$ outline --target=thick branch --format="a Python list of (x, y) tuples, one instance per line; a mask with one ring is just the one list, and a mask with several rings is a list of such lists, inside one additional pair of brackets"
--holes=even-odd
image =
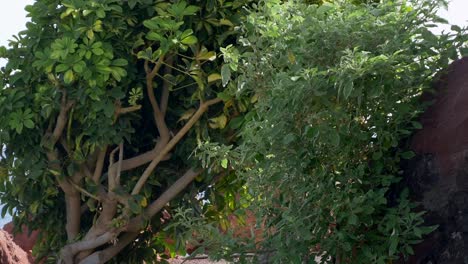
[(81, 206), (80, 193), (75, 190), (69, 194), (65, 193), (66, 211), (66, 229), (68, 241), (73, 241), (78, 235), (80, 231), (81, 215)]
[(61, 176), (62, 172), (61, 162), (58, 157), (57, 151), (51, 150), (46, 153), (46, 155), (48, 159), (48, 166), (53, 173), (59, 185), (64, 192), (64, 193), (68, 193), (72, 190), (72, 186)]
[(60, 138), (65, 128), (67, 121), (67, 116), (68, 112), (73, 105), (74, 103), (73, 101), (67, 102), (67, 94), (65, 90), (63, 90), (63, 94), (62, 96), (60, 110), (59, 114), (57, 118), (55, 127), (50, 139), (50, 146), (54, 146)]
[[(165, 116), (167, 111), (170, 88), (172, 85), (168, 80), (164, 80), (162, 93), (161, 98), (161, 110), (163, 115)], [(167, 66), (168, 65), (172, 66), (173, 64), (174, 59), (171, 55), (171, 57), (168, 57), (166, 61), (166, 66), (164, 70), (164, 74), (166, 75), (168, 74), (172, 74), (172, 68)]]
[(81, 218), (81, 204), (79, 192), (61, 175), (62, 171), (61, 164), (56, 151), (52, 150), (47, 152), (47, 156), (49, 163), (49, 167), (53, 172), (57, 180), (59, 185), (65, 194), (66, 212), (66, 229), (67, 237), (69, 241), (73, 240), (79, 233), (79, 229)]
[(117, 178), (118, 171), (118, 167), (113, 165), (116, 163), (114, 157), (116, 152), (121, 148), (119, 147), (117, 147), (110, 153), (109, 158), (108, 178), (108, 187), (110, 191), (113, 191), (117, 186), (116, 178)]
[[(80, 262), (80, 264), (86, 264), (105, 263), (117, 255), (125, 247), (136, 239), (143, 226), (142, 216), (138, 216), (131, 220), (126, 231), (130, 231), (121, 236), (116, 244), (105, 249), (94, 253)], [(200, 171), (195, 171), (190, 169), (170, 187), (155, 201), (145, 210), (145, 215), (152, 217), (158, 212), (170, 201), (182, 191), (199, 175)]]
[(132, 192), (132, 195), (138, 194), (144, 185), (148, 178), (164, 156), (166, 156), (172, 149), (185, 135), (207, 110), (211, 105), (221, 102), (223, 100), (216, 98), (201, 104), (199, 108), (194, 114), (182, 128), (165, 146), (162, 151), (158, 153), (158, 154), (148, 166), (139, 179)]
[[(151, 150), (147, 152), (141, 154), (135, 157), (130, 158), (122, 161), (122, 166), (121, 171), (127, 171), (143, 165), (150, 162), (155, 158), (159, 151), (158, 151), (157, 147), (156, 147)], [(169, 159), (171, 155), (166, 155), (163, 159), (163, 161)]]
[(154, 118), (160, 135), (161, 140), (169, 140), (169, 130), (165, 122), (163, 114), (159, 106), (154, 93), (153, 82), (154, 77), (155, 77), (162, 65), (164, 60), (164, 56), (161, 56), (154, 67), (150, 72), (148, 62), (145, 62), (146, 78), (146, 82), (147, 92), (153, 111)]
[(197, 171), (193, 169), (190, 169), (182, 176), (162, 194), (158, 199), (151, 203), (145, 211), (149, 217), (153, 217), (157, 213), (169, 202), (173, 199), (191, 183), (201, 172), (201, 170)]
[(136, 239), (139, 233), (135, 232), (136, 233), (126, 233), (119, 238), (118, 242), (114, 245), (107, 248), (101, 251), (98, 251), (94, 253), (82, 260), (79, 264), (101, 264), (106, 262), (113, 258), (115, 256), (124, 248), (129, 244)]
[(99, 183), (100, 178), (102, 174), (104, 164), (107, 148), (107, 146), (105, 147), (99, 151), (98, 157), (97, 159), (95, 168), (92, 179), (93, 179), (94, 183)]
[(88, 240), (76, 242), (72, 244), (70, 244), (64, 247), (61, 252), (61, 257), (63, 261), (67, 264), (69, 263), (72, 264), (74, 263), (73, 259), (76, 254), (82, 251), (93, 249), (94, 249), (109, 242), (110, 241), (115, 238), (116, 234), (111, 232), (107, 232), (91, 240)]

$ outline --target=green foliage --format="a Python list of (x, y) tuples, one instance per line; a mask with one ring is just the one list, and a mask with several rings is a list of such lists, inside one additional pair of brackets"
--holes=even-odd
[(250, 120), (243, 125), (242, 136), (244, 143), (239, 149), (242, 155), (240, 166), (254, 199), (250, 209), (256, 213), (258, 222), (263, 224), (266, 239), (261, 243), (261, 248), (275, 251), (273, 259), (275, 263), (292, 263), (313, 262), (314, 255), (322, 255), (322, 259), (334, 259), (343, 263), (389, 263), (400, 256), (412, 254), (411, 246), (421, 240), (422, 236), (432, 231), (435, 227), (423, 227), (422, 214), (414, 212), (406, 191), (393, 199), (389, 194), (392, 185), (400, 180), (400, 161), (414, 156), (402, 143), (413, 132), (422, 127), (415, 120), (424, 108), (419, 99), (422, 92), (428, 91), (435, 74), (447, 67), (449, 61), (459, 57), (461, 48), (466, 47), (466, 29), (435, 36), (428, 28), (442, 19), (435, 15), (439, 1), (415, 1), (389, 1), (376, 5), (352, 5), (344, 3), (318, 5), (305, 5), (294, 1), (264, 5), (250, 15), (244, 28), (245, 36), (240, 43), (252, 47), (252, 52), (242, 54), (238, 72), (238, 91), (245, 94), (255, 94), (258, 100)]
[[(0, 92), (0, 141), (4, 149), (2, 156), (2, 170), (6, 171), (0, 182), (1, 201), (6, 204), (2, 213), (11, 212), (17, 225), (27, 224), (31, 230), (39, 229), (47, 242), (36, 246), (35, 253), (38, 257), (49, 256), (53, 259), (66, 242), (65, 226), (68, 212), (73, 211), (65, 202), (65, 196), (79, 196), (83, 213), (78, 221), (79, 235), (68, 235), (69, 240), (80, 240), (97, 225), (106, 205), (100, 197), (103, 191), (114, 198), (120, 197), (116, 211), (105, 228), (126, 226), (132, 218), (147, 212), (148, 207), (189, 168), (201, 168), (198, 158), (191, 153), (205, 141), (222, 145), (235, 143), (234, 129), (225, 127), (232, 118), (240, 116), (246, 109), (239, 110), (231, 92), (226, 89), (225, 64), (219, 56), (221, 49), (234, 43), (239, 32), (235, 29), (245, 12), (244, 8), (252, 1), (163, 1), (141, 0), (118, 1), (114, 0), (89, 1), (81, 0), (39, 0), (26, 8), (31, 20), (7, 48), (0, 48), (0, 55), (8, 60), (8, 64), (1, 70), (0, 83), (3, 88)], [(202, 209), (211, 212), (213, 221), (223, 217), (225, 196), (216, 193), (219, 182), (232, 194), (241, 184), (229, 185), (227, 181), (213, 182), (214, 177), (228, 169), (229, 164), (224, 158), (215, 165), (205, 170), (185, 192), (165, 206), (167, 213), (182, 205), (201, 209), (203, 203), (193, 198), (203, 191), (209, 193), (205, 199), (215, 199)], [(162, 138), (164, 126), (154, 120), (159, 118), (156, 107), (162, 112), (171, 140), (188, 124), (190, 128), (175, 149), (171, 149), (166, 161), (161, 161), (155, 171), (151, 170), (141, 189), (132, 193), (142, 174), (146, 173), (144, 165), (121, 171), (117, 188), (112, 185), (110, 167), (118, 155), (111, 151), (120, 145), (124, 148), (123, 154), (124, 160), (150, 152), (158, 145), (156, 156), (167, 143)], [(162, 253), (167, 245), (172, 253), (185, 251), (182, 246), (175, 248), (165, 240), (153, 238), (166, 224), (159, 213), (151, 219), (145, 219), (145, 226), (134, 243), (114, 260), (126, 263), (141, 263), (143, 259), (153, 262), (156, 253)], [(96, 181), (93, 177), (101, 150), (105, 156), (102, 175)], [(199, 107), (219, 95), (223, 97), (224, 107), (219, 104), (210, 106), (208, 110)], [(194, 124), (189, 123), (197, 108), (205, 111)], [(178, 232), (168, 234), (177, 240)], [(232, 172), (226, 179), (236, 179)], [(158, 105), (151, 101), (152, 92)]]

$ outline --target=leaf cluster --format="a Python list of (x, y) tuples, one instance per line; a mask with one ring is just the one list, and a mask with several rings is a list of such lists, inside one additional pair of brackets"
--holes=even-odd
[(390, 187), (401, 179), (400, 160), (414, 157), (404, 144), (405, 140), (422, 125), (415, 121), (426, 105), (420, 102), (421, 93), (430, 91), (431, 83), (437, 74), (447, 67), (449, 62), (460, 57), (466, 47), (466, 29), (457, 28), (453, 31), (439, 35), (432, 33), (429, 28), (443, 20), (435, 14), (440, 1), (390, 1), (369, 5), (353, 5), (342, 2), (308, 5), (293, 1), (281, 3), (276, 1), (258, 7), (257, 12), (252, 12), (244, 26), (245, 36), (240, 43), (252, 47), (252, 52), (242, 54), (237, 82), (246, 93), (255, 94), (258, 99), (251, 120), (244, 125), (242, 132), (243, 144), (239, 149), (242, 153), (244, 178), (254, 200), (250, 209), (256, 213), (259, 225), (265, 232), (263, 241), (257, 247), (275, 251), (274, 263), (312, 263), (315, 256), (347, 263), (385, 263), (413, 253), (411, 246), (417, 243), (435, 227), (425, 227), (420, 213), (415, 212), (406, 191), (393, 200), (389, 195)]

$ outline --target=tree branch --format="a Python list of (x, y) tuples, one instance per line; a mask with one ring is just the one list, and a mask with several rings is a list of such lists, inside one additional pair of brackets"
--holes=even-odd
[(160, 136), (160, 140), (166, 141), (169, 140), (170, 135), (169, 134), (169, 130), (165, 122), (163, 113), (162, 113), (157, 101), (154, 93), (153, 82), (154, 77), (155, 77), (162, 65), (164, 60), (164, 56), (161, 56), (154, 67), (151, 71), (149, 70), (148, 61), (145, 61), (146, 79), (146, 83), (147, 93), (153, 110), (153, 114)]
[(98, 201), (100, 201), (100, 198), (90, 193), (83, 188), (76, 184), (72, 182), (71, 181), (71, 185), (78, 191), (89, 197), (94, 199)]
[[(89, 264), (104, 263), (110, 260), (129, 244), (135, 240), (143, 227), (144, 229), (143, 222), (144, 223), (142, 215), (139, 215), (131, 220), (125, 229), (127, 232), (121, 236), (116, 244), (100, 251), (95, 252), (78, 263), (83, 264)], [(155, 201), (147, 208), (144, 213), (146, 217), (152, 217), (157, 213), (169, 202), (173, 199), (189, 185), (201, 172), (190, 169), (182, 176), (170, 187)]]
[(162, 151), (158, 153), (158, 154), (148, 166), (145, 170), (142, 175), (139, 179), (132, 192), (132, 195), (138, 194), (144, 185), (150, 175), (162, 159), (162, 158), (168, 154), (172, 149), (185, 135), (191, 128), (201, 117), (208, 109), (212, 105), (223, 101), (219, 98), (215, 98), (201, 104), (198, 110), (194, 114), (182, 128), (165, 146)]
[(115, 181), (117, 186), (121, 185), (120, 184), (120, 180), (121, 172), (123, 157), (123, 143), (120, 143), (119, 146), (119, 158), (117, 168), (116, 178)]
[(59, 114), (56, 121), (56, 125), (52, 134), (50, 138), (50, 146), (54, 146), (60, 138), (62, 134), (67, 123), (67, 116), (68, 112), (73, 105), (74, 105), (74, 101), (67, 102), (67, 94), (65, 90), (61, 90), (63, 91), (61, 102), (61, 105)]
[[(163, 115), (165, 116), (167, 111), (170, 89), (172, 85), (168, 80), (164, 79), (162, 95), (161, 96), (161, 110)], [(172, 74), (172, 68), (167, 66), (168, 65), (173, 66), (174, 58), (174, 57), (170, 56), (172, 57), (168, 57), (166, 61), (166, 66), (164, 70), (164, 74)]]
[[(121, 172), (125, 171), (130, 170), (143, 165), (150, 162), (155, 158), (159, 151), (156, 147), (151, 150), (147, 152), (143, 153), (139, 155), (122, 161), (122, 165)], [(170, 155), (166, 155), (162, 160), (168, 160), (170, 157)]]
[(140, 105), (137, 105), (128, 107), (120, 108), (118, 112), (120, 114), (124, 114), (140, 110), (143, 107)]
[(95, 169), (92, 178), (94, 183), (99, 183), (100, 178), (102, 175), (103, 168), (106, 154), (107, 148), (107, 146), (104, 147), (104, 148), (99, 151), (98, 157), (96, 163)]
[(89, 240), (81, 241), (70, 244), (64, 247), (60, 253), (62, 260), (67, 264), (69, 263), (72, 264), (74, 263), (74, 258), (77, 253), (87, 250), (94, 249), (107, 243), (116, 237), (116, 234), (112, 232), (107, 232), (93, 239)]
[(105, 249), (94, 253), (79, 262), (79, 264), (100, 264), (104, 263), (108, 261), (118, 254), (120, 251), (137, 238), (139, 233), (135, 232), (136, 233), (126, 233), (121, 236), (116, 244)]
[(173, 184), (157, 199), (148, 206), (145, 213), (150, 217), (152, 217), (162, 209), (166, 204), (172, 200), (192, 182), (203, 170), (195, 170), (192, 168), (188, 170)]
[(79, 192), (74, 189), (72, 190), (74, 191), (68, 194), (65, 194), (66, 210), (66, 229), (68, 241), (73, 241), (78, 235), (80, 231), (81, 215), (81, 201)]
[(120, 147), (117, 147), (110, 153), (109, 158), (108, 178), (108, 185), (109, 191), (113, 191), (117, 186), (117, 184), (116, 180), (118, 172), (116, 166), (114, 166), (115, 162), (114, 156), (118, 149), (119, 151)]

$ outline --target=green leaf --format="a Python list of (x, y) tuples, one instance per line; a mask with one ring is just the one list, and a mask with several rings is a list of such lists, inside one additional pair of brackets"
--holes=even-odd
[(2, 205), (1, 216), (3, 218), (5, 218), (6, 215), (8, 210), (8, 206), (6, 205)]
[(191, 5), (187, 7), (186, 7), (183, 12), (182, 15), (187, 16), (191, 15), (195, 15), (200, 9), (200, 7), (192, 5)]
[(142, 207), (137, 203), (133, 197), (128, 200), (128, 204), (130, 208), (130, 209), (134, 214), (138, 214), (142, 211)]
[(458, 32), (461, 32), (462, 31), (461, 27), (460, 27), (457, 25), (452, 25), (451, 28), (451, 30)]
[(331, 130), (333, 131), (329, 133), (329, 139), (331, 144), (336, 147), (340, 145), (340, 136), (338, 132), (334, 130)]
[(414, 121), (412, 122), (411, 122), (414, 128), (417, 129), (422, 129), (423, 127), (421, 123)]
[(225, 128), (225, 127), (227, 123), (227, 117), (223, 114), (219, 116), (214, 118), (209, 119), (209, 126), (214, 129), (221, 129)]
[(222, 84), (224, 88), (227, 85), (230, 80), (231, 76), (231, 72), (230, 68), (228, 64), (224, 64), (221, 69)]
[(66, 71), (69, 69), (69, 66), (65, 64), (60, 64), (58, 65), (57, 65), (55, 69), (56, 73), (58, 73)]
[(394, 235), (393, 235), (389, 237), (390, 242), (389, 251), (389, 256), (394, 256), (394, 255), (396, 252), (398, 245), (399, 241), (398, 236)]
[(221, 75), (217, 73), (212, 73), (214, 74), (210, 74), (208, 77), (208, 83), (214, 82), (218, 80), (221, 80), (222, 78), (222, 76)]
[(221, 99), (226, 102), (232, 99), (232, 96), (225, 92), (221, 92), (217, 94), (217, 97)]
[(286, 135), (283, 139), (282, 143), (285, 145), (289, 145), (295, 141), (296, 140), (296, 136), (292, 133), (290, 133)]
[(86, 34), (89, 40), (90, 38), (90, 40), (94, 39), (94, 31), (92, 29), (88, 29), (90, 30), (87, 30)]
[(350, 96), (352, 92), (354, 87), (354, 83), (351, 81), (347, 81), (343, 86), (343, 94), (345, 99), (349, 98), (349, 96)]
[(145, 20), (143, 23), (144, 26), (151, 30), (158, 30), (160, 28), (160, 24), (157, 21), (153, 20)]
[(64, 75), (64, 80), (65, 84), (69, 84), (73, 82), (75, 77), (74, 78), (74, 74), (72, 70), (71, 69), (67, 71)]
[(223, 18), (224, 19), (220, 19), (219, 22), (220, 25), (230, 26), (233, 27), (234, 25), (230, 20)]
[(372, 158), (373, 160), (377, 160), (382, 158), (383, 154), (381, 151), (376, 151), (378, 152), (374, 152), (372, 156)]
[(34, 128), (34, 122), (30, 119), (28, 119), (24, 121), (24, 125), (25, 127), (30, 129)]
[(149, 32), (146, 36), (146, 37), (148, 40), (161, 41), (165, 39), (162, 35), (152, 31), (153, 32)]
[(348, 224), (350, 225), (354, 225), (354, 226), (358, 224), (358, 219), (357, 215), (353, 214), (351, 214), (348, 218)]
[(128, 61), (125, 59), (115, 59), (117, 60), (113, 60), (112, 63), (113, 66), (118, 66), (123, 67), (128, 65)]
[(205, 60), (214, 61), (216, 58), (216, 52), (212, 51), (208, 52), (201, 53), (197, 55), (197, 59), (202, 61)]
[(128, 4), (130, 8), (130, 9), (134, 9), (134, 8), (136, 5), (138, 0), (128, 0)]
[(188, 29), (186, 30), (180, 35), (180, 39), (184, 39), (192, 35), (193, 34), (193, 30), (192, 29)]
[(227, 169), (228, 165), (228, 160), (226, 159), (222, 159), (221, 162), (221, 167), (225, 169)]
[(84, 70), (85, 65), (84, 65), (81, 63), (77, 63), (73, 65), (73, 71), (77, 73), (82, 73)]
[(402, 153), (401, 152), (401, 157), (404, 159), (410, 159), (414, 157), (415, 157), (415, 153), (412, 151), (407, 151)]
[(195, 36), (191, 35), (192, 36), (189, 36), (181, 40), (181, 43), (187, 45), (192, 45), (197, 43), (197, 38)]

